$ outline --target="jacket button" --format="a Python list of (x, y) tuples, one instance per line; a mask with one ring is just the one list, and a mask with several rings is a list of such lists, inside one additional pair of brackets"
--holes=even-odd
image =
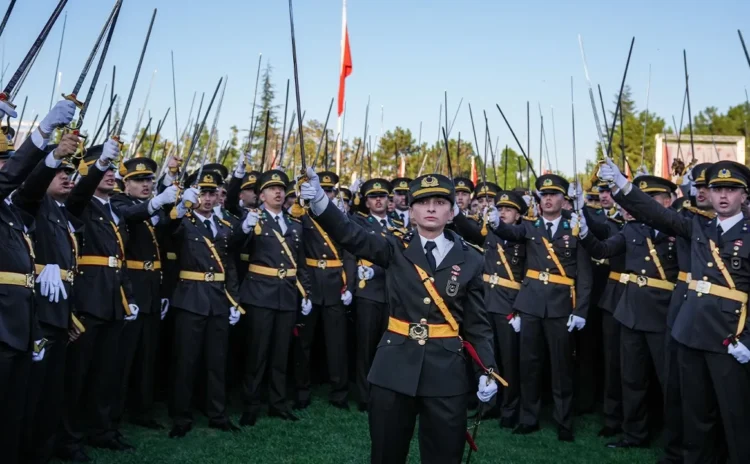
[(423, 302), (426, 306), (427, 305), (431, 303), (431, 299), (429, 297), (425, 297), (423, 300)]
[(713, 263), (712, 262), (708, 262), (707, 265), (709, 267), (713, 267)]
[(426, 324), (427, 322), (428, 321), (424, 318), (423, 317), (420, 321), (420, 324)]
[(426, 341), (424, 340), (420, 340), (418, 341), (419, 345), (424, 346), (426, 343)]
[(391, 342), (390, 338), (389, 340), (388, 338), (387, 343), (390, 344)]
[(646, 258), (645, 256), (645, 261), (650, 261), (651, 259), (651, 258), (647, 256)]

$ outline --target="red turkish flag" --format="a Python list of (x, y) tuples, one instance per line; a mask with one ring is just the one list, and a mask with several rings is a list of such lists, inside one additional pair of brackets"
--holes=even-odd
[(344, 2), (342, 34), (342, 51), (338, 97), (338, 115), (340, 118), (344, 110), (345, 92), (345, 80), (352, 73), (353, 67), (348, 33), (348, 29), (346, 15), (346, 2)]

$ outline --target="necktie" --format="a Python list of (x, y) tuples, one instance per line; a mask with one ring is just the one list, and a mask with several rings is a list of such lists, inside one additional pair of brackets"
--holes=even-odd
[(405, 226), (405, 215), (404, 213), (400, 213), (400, 218), (401, 220), (404, 224)]
[(427, 241), (424, 246), (426, 253), (426, 257), (431, 270), (434, 273), (436, 269), (436, 260), (433, 251), (436, 247), (435, 241)]
[(719, 223), (717, 226), (718, 241), (717, 245), (721, 248), (723, 244), (723, 240), (722, 236), (724, 232), (722, 227)]
[(551, 222), (547, 222), (546, 225), (547, 229), (547, 233), (548, 239), (552, 240), (552, 231), (553, 223)]
[(383, 228), (386, 228), (387, 227), (386, 220), (382, 219), (381, 218), (380, 223)]
[(212, 238), (213, 236), (213, 231), (211, 225), (211, 221), (207, 219), (203, 221), (203, 223), (208, 230), (211, 236)]

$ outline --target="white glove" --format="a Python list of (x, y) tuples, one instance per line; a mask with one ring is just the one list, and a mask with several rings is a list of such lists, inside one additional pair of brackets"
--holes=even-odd
[(310, 300), (306, 298), (302, 300), (301, 305), (301, 311), (304, 316), (305, 316), (309, 315), (312, 309), (312, 304)]
[(184, 192), (182, 196), (182, 205), (184, 206), (186, 202), (191, 202), (195, 207), (199, 202), (200, 190), (191, 187)]
[(690, 196), (695, 197), (698, 195), (698, 189), (693, 185), (691, 185), (689, 193)]
[(620, 171), (616, 164), (608, 157), (605, 158), (605, 163), (600, 166), (598, 177), (601, 179), (615, 184), (618, 188), (623, 189), (629, 182), (625, 176)]
[(230, 307), (229, 324), (232, 326), (236, 325), (239, 320), (241, 315), (239, 311), (236, 307)]
[(481, 402), (485, 403), (489, 402), (492, 398), (497, 392), (498, 388), (495, 380), (490, 378), (486, 375), (482, 375), (479, 380), (477, 396)]
[(638, 169), (636, 173), (636, 177), (644, 175), (649, 175), (648, 171), (645, 165), (641, 165)]
[(370, 267), (362, 265), (358, 266), (358, 276), (359, 280), (371, 280), (374, 276), (374, 270)]
[(155, 211), (159, 209), (165, 205), (172, 204), (176, 202), (179, 189), (176, 185), (171, 185), (165, 189), (162, 193), (154, 197), (150, 202), (151, 209)]
[(62, 100), (57, 102), (48, 114), (44, 117), (39, 126), (40, 131), (46, 134), (51, 134), (56, 128), (67, 125), (72, 121), (74, 116), (75, 116), (76, 106), (74, 102), (67, 100)]
[(522, 197), (528, 208), (529, 205), (530, 206), (532, 198), (530, 195), (523, 195)]
[(37, 278), (36, 282), (40, 284), (40, 294), (48, 298), (50, 302), (58, 303), (60, 294), (62, 294), (62, 299), (67, 299), (67, 293), (63, 282), (61, 278), (59, 265), (54, 264), (47, 264)]
[(103, 164), (110, 164), (113, 160), (117, 159), (120, 153), (120, 146), (118, 142), (112, 139), (108, 139), (104, 144), (99, 160)]
[(342, 212), (346, 213), (345, 204), (343, 200), (337, 196), (333, 198), (333, 201), (335, 206)]
[(585, 200), (582, 189), (577, 182), (573, 182), (569, 184), (568, 193), (569, 197), (574, 200), (574, 209), (580, 211), (585, 205)]
[(5, 116), (10, 116), (11, 118), (15, 118), (17, 117), (17, 113), (9, 103), (2, 101), (0, 101), (0, 119), (7, 117)]
[(585, 319), (575, 315), (571, 314), (567, 323), (568, 331), (571, 332), (576, 329), (580, 331), (585, 327), (586, 321)]
[(350, 186), (350, 190), (354, 196), (355, 193), (358, 192), (360, 187), (361, 187), (362, 183), (361, 179), (356, 179)]
[(138, 306), (133, 304), (128, 304), (131, 313), (129, 316), (125, 316), (124, 320), (128, 321), (132, 321), (136, 320), (139, 312), (139, 308)]
[(245, 155), (239, 158), (234, 171), (233, 176), (240, 179), (244, 177), (245, 173), (245, 160), (249, 158), (249, 153), (246, 153)]
[(249, 234), (258, 222), (259, 218), (259, 212), (256, 210), (250, 210), (247, 215), (242, 225), (242, 229), (245, 234)]
[(454, 202), (453, 207), (453, 216), (454, 218), (459, 215), (461, 211), (459, 206), (458, 206), (457, 202)]
[(571, 213), (571, 228), (579, 227), (579, 237), (584, 238), (588, 235), (589, 231), (584, 215), (576, 213)]
[(728, 349), (728, 353), (735, 357), (735, 358), (739, 363), (744, 364), (748, 363), (750, 360), (750, 351), (742, 342), (737, 342), (736, 347), (734, 344), (730, 343), (727, 348)]
[(170, 304), (170, 300), (166, 298), (162, 298), (161, 301), (161, 312), (160, 316), (161, 320), (164, 320), (165, 316), (167, 315)]
[(494, 228), (498, 227), (500, 222), (500, 219), (498, 209), (493, 206), (494, 207), (490, 207), (487, 213), (488, 221), (490, 225)]
[[(42, 361), (45, 355), (46, 348), (42, 348), (39, 352), (33, 351), (32, 352), (32, 362), (38, 362)], [(42, 341), (43, 340), (38, 340), (34, 342), (36, 343), (34, 344), (38, 346)]]
[(352, 296), (351, 292), (347, 290), (342, 294), (341, 299), (343, 303), (345, 306), (349, 306), (352, 302)]
[(320, 184), (319, 178), (312, 167), (308, 167), (306, 174), (308, 180), (300, 185), (300, 197), (305, 200), (310, 200), (314, 202), (320, 201), (327, 197)]
[(519, 333), (521, 329), (521, 319), (519, 315), (515, 314), (509, 321), (509, 325), (511, 325), (515, 332)]

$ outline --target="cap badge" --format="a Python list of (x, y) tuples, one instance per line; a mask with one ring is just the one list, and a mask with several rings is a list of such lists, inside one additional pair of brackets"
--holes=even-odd
[(248, 182), (253, 182), (253, 183), (257, 181), (257, 179), (255, 175), (252, 175), (248, 176)]
[(279, 174), (274, 173), (271, 177), (271, 180), (275, 181), (279, 181), (281, 180), (281, 176), (280, 178)]
[(376, 189), (381, 189), (382, 187), (382, 186), (379, 182), (375, 182), (373, 185), (373, 188)]
[(323, 182), (327, 183), (331, 183), (332, 181), (331, 177), (326, 175), (327, 176), (323, 176)]
[(435, 187), (439, 185), (438, 179), (432, 176), (426, 176), (426, 177), (422, 179), (421, 184), (422, 187)]
[(503, 194), (500, 199), (502, 201), (509, 201), (509, 198), (507, 194)]
[(717, 177), (723, 179), (731, 178), (731, 172), (727, 169), (721, 169), (718, 173)]
[(458, 186), (465, 187), (466, 185), (464, 181), (459, 181), (458, 184)]
[(639, 187), (641, 190), (646, 188), (648, 187), (648, 183), (645, 181), (643, 181), (639, 183)]
[(212, 175), (211, 174), (208, 174), (204, 175), (204, 182), (213, 183), (214, 181), (214, 179)]
[(401, 181), (399, 185), (400, 188), (408, 188), (408, 183), (405, 181)]
[(138, 165), (137, 163), (135, 170), (138, 171), (144, 171), (147, 169), (145, 164), (141, 163), (139, 163)]
[(545, 179), (543, 183), (543, 186), (546, 187), (552, 186), (553, 184), (552, 180), (548, 178), (549, 179)]

